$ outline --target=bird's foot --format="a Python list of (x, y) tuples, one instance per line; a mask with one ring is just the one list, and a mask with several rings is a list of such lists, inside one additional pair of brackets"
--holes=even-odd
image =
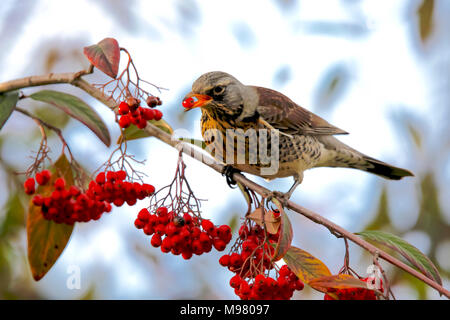
[(286, 207), (287, 205), (288, 200), (289, 200), (291, 195), (289, 192), (285, 193), (278, 191), (272, 191), (267, 198), (267, 201), (271, 201), (274, 197), (275, 198), (280, 202), (283, 207)]
[(230, 165), (225, 165), (222, 171), (222, 175), (226, 177), (226, 181), (229, 187), (231, 188), (235, 188), (237, 183), (234, 179), (233, 176), (234, 173), (241, 173), (241, 171), (235, 168)]

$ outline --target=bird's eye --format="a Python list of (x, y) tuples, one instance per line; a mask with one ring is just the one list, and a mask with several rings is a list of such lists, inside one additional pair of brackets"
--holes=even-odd
[(215, 95), (219, 95), (223, 93), (225, 89), (225, 87), (223, 86), (217, 86), (213, 88), (213, 94)]

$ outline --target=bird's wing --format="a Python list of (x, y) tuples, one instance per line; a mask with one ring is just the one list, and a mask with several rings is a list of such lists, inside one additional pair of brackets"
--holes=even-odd
[(322, 118), (296, 104), (290, 99), (279, 92), (266, 88), (254, 86), (255, 89), (259, 95), (259, 101), (257, 109), (259, 115), (273, 127), (283, 132), (290, 134), (323, 135), (348, 134), (347, 132), (332, 125)]

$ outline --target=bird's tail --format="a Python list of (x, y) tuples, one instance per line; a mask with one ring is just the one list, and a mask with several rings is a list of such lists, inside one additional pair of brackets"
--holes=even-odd
[(414, 174), (408, 170), (393, 166), (379, 160), (366, 156), (364, 156), (364, 160), (369, 164), (362, 169), (366, 171), (380, 176), (388, 179), (395, 180), (399, 180), (407, 176), (414, 176)]
[(405, 169), (399, 168), (368, 156), (352, 148), (331, 136), (321, 137), (320, 140), (328, 151), (327, 160), (320, 166), (342, 167), (353, 168), (372, 173), (387, 179), (395, 180), (399, 180), (407, 176), (414, 176), (413, 173)]

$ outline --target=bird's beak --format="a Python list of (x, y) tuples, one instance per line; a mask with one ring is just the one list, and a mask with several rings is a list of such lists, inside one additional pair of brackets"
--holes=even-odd
[(188, 93), (185, 97), (182, 103), (182, 104), (185, 109), (185, 111), (188, 111), (194, 108), (201, 107), (202, 107), (209, 103), (213, 99), (209, 96), (207, 95)]

